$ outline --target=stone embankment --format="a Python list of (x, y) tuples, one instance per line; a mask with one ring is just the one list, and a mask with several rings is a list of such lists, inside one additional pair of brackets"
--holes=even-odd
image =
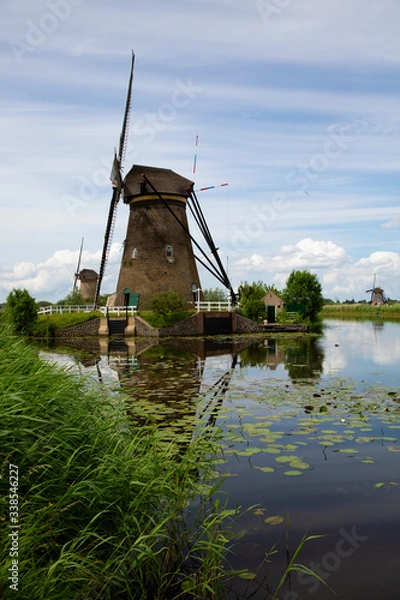
[[(125, 331), (125, 337), (135, 336), (144, 337), (180, 337), (204, 335), (231, 334), (246, 334), (268, 332), (305, 332), (308, 328), (303, 324), (259, 324), (236, 313), (198, 313), (167, 328), (154, 328), (139, 316), (129, 317)], [(109, 336), (108, 324), (106, 317), (101, 317), (61, 330), (56, 330), (56, 338), (65, 340), (82, 337), (103, 336)]]

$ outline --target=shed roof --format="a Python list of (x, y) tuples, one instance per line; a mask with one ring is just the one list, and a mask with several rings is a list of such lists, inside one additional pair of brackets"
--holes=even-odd
[(284, 303), (284, 301), (281, 296), (280, 296), (273, 290), (269, 290), (266, 294), (262, 299), (264, 302), (265, 303), (273, 301), (278, 301), (282, 303)]
[(134, 165), (127, 174), (124, 181), (124, 200), (127, 201), (136, 196), (154, 193), (149, 185), (144, 184), (143, 174), (145, 175), (160, 194), (170, 194), (182, 196), (187, 199), (194, 184), (191, 180), (185, 178), (169, 169), (139, 165)]

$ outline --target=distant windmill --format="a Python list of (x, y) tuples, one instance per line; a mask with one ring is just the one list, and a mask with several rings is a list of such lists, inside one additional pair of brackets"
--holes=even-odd
[(77, 288), (77, 283), (79, 279), (80, 283), (80, 289), (79, 291), (83, 299), (92, 301), (95, 295), (96, 288), (98, 279), (98, 274), (94, 270), (88, 269), (80, 269), (84, 242), (84, 238), (82, 237), (78, 260), (76, 271), (74, 277), (73, 292), (75, 292)]
[(76, 271), (74, 275), (74, 282), (73, 287), (73, 291), (74, 293), (77, 287), (77, 282), (79, 278), (79, 274), (81, 261), (82, 255), (83, 250), (84, 238), (82, 237), (81, 243), (78, 260)]
[(387, 300), (385, 296), (384, 295), (384, 291), (381, 287), (376, 287), (376, 273), (374, 276), (372, 288), (368, 290), (366, 290), (366, 293), (371, 293), (371, 297), (370, 304), (373, 305), (379, 306), (385, 304), (386, 304)]

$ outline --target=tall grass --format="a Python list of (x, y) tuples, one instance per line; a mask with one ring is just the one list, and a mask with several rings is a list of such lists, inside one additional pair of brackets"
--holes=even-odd
[[(201, 476), (207, 478), (212, 469), (211, 456), (216, 448), (210, 432), (195, 435), (185, 447), (160, 442), (154, 427), (138, 427), (129, 422), (123, 396), (109, 392), (41, 361), (33, 348), (3, 330), (0, 334), (0, 407), (1, 413), (0, 446), (2, 451), (1, 478), (3, 495), (1, 501), (0, 595), (5, 599), (17, 597), (21, 600), (113, 600), (128, 599), (215, 598), (222, 583), (221, 560), (225, 551), (226, 541), (220, 523), (236, 511), (223, 511), (217, 504), (203, 505), (193, 527), (187, 527), (184, 517), (188, 504), (196, 495)], [(9, 588), (10, 548), (8, 509), (8, 463), (17, 464), (19, 472), (19, 594)]]

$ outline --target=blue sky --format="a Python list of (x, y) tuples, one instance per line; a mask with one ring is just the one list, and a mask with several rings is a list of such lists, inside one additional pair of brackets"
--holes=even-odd
[[(37, 300), (55, 301), (65, 296), (72, 286), (81, 238), (85, 238), (82, 267), (98, 270), (111, 189), (108, 178), (121, 127), (132, 48), (137, 53), (130, 132), (124, 172), (134, 163), (170, 168), (191, 179), (196, 135), (198, 139), (196, 188), (228, 182), (230, 186), (199, 193), (203, 209), (233, 285), (259, 279), (282, 288), (292, 268), (309, 269), (320, 277), (325, 297), (365, 299), (374, 276), (389, 297), (400, 299), (400, 229), (399, 172), (400, 4), (395, 0), (180, 0), (114, 0), (3, 0), (0, 10), (1, 126), (1, 213), (0, 302), (15, 287), (26, 287)], [(103, 292), (114, 292), (128, 215), (126, 208), (121, 202)], [(203, 288), (220, 285), (200, 269)]]

